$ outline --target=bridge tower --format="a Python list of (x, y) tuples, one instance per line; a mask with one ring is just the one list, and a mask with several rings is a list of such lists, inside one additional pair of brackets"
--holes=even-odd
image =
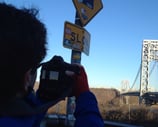
[(158, 59), (158, 40), (143, 40), (142, 52), (141, 65), (140, 81), (140, 94), (139, 103), (142, 103), (142, 101), (146, 101), (145, 102), (149, 100), (144, 100), (144, 98), (142, 97), (145, 93), (149, 92), (149, 75), (150, 77), (149, 70), (149, 65), (151, 61), (157, 61)]

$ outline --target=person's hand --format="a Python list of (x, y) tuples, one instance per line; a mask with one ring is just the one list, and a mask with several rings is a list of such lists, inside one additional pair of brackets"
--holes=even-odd
[(74, 80), (74, 84), (72, 92), (72, 96), (75, 96), (77, 98), (80, 94), (84, 92), (89, 91), (89, 87), (88, 82), (87, 75), (83, 66), (79, 65), (76, 66), (79, 66), (80, 70), (80, 73), (78, 74), (76, 74), (73, 76)]

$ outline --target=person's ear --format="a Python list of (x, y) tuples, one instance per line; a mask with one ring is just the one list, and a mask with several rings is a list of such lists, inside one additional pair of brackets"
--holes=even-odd
[(37, 72), (33, 73), (31, 73), (31, 69), (27, 71), (25, 75), (24, 81), (24, 85), (26, 86), (24, 86), (26, 91), (27, 91), (29, 87), (33, 88), (36, 80)]

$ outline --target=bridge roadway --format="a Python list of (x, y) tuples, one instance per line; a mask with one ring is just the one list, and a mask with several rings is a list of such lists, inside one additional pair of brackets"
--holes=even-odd
[(139, 96), (140, 94), (140, 92), (138, 91), (127, 91), (129, 92), (124, 92), (120, 93), (120, 95), (127, 96)]
[[(145, 94), (141, 96), (142, 100), (141, 98), (141, 103), (144, 104), (149, 105), (153, 105), (158, 104), (158, 92), (146, 92)], [(140, 96), (140, 92), (138, 91), (128, 91), (130, 92), (125, 92), (120, 94), (120, 95), (125, 96), (138, 96), (139, 97)]]
[[(129, 96), (140, 96), (140, 92), (138, 91), (127, 91), (129, 92), (124, 92), (120, 93), (120, 95)], [(157, 95), (158, 97), (158, 92), (148, 92), (145, 94), (153, 95)]]

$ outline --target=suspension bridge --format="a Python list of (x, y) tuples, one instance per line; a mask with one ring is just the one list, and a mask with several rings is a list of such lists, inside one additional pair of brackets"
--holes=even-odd
[(144, 104), (148, 105), (157, 104), (158, 102), (158, 90), (156, 90), (156, 86), (158, 88), (158, 51), (158, 40), (143, 40), (142, 46), (141, 61), (140, 66), (137, 73), (134, 81), (131, 87), (128, 88), (128, 82), (124, 82), (122, 83), (126, 88), (123, 89), (121, 93), (121, 95), (128, 96), (138, 96), (139, 98), (139, 102), (140, 104)]

